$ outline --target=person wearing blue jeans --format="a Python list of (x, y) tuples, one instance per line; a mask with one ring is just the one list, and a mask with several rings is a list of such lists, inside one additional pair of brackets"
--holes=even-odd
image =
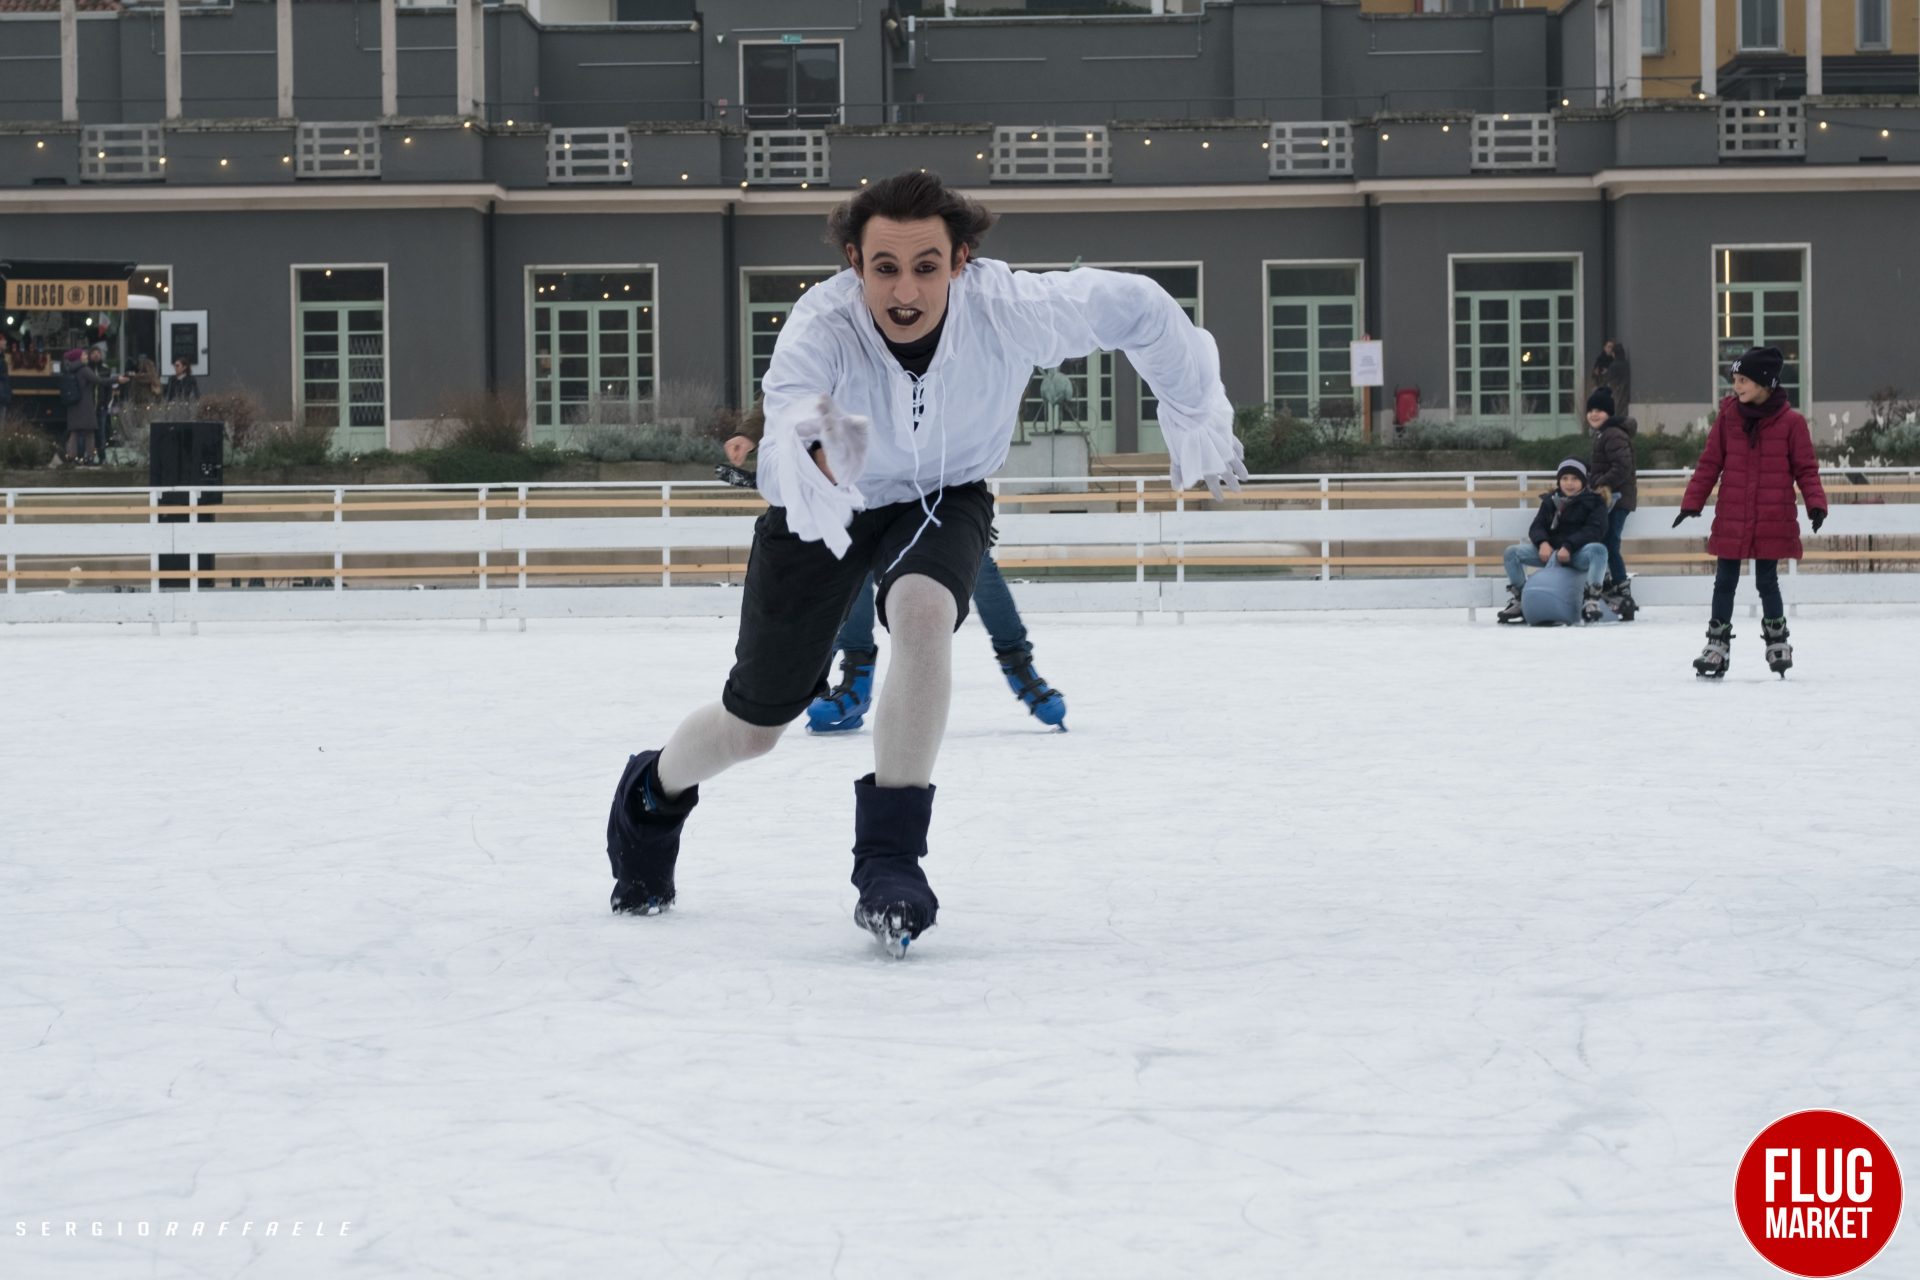
[[(995, 655), (1015, 696), (1043, 723), (1064, 728), (1065, 698), (1034, 671), (1029, 636), (1003, 575), (990, 555), (983, 555), (971, 599), (989, 635)], [(837, 647), (843, 656), (840, 685), (808, 706), (808, 728), (814, 732), (843, 732), (860, 728), (872, 701), (873, 676), (876, 654), (874, 584), (870, 576), (861, 588), (837, 637)]]
[(1529, 541), (1508, 547), (1503, 556), (1511, 597), (1496, 619), (1502, 623), (1525, 622), (1521, 601), (1528, 566), (1541, 567), (1554, 560), (1587, 574), (1581, 618), (1590, 623), (1603, 617), (1601, 601), (1608, 565), (1606, 538), (1609, 516), (1606, 500), (1586, 486), (1587, 468), (1583, 462), (1569, 458), (1559, 465), (1555, 489), (1543, 495), (1539, 510), (1529, 530)]

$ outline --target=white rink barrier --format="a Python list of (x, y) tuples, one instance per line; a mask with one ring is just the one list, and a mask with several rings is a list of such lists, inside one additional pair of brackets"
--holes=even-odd
[[(756, 494), (707, 482), (238, 488), (184, 491), (186, 506), (163, 506), (158, 489), (5, 490), (0, 538), (5, 570), (0, 623), (376, 620), (733, 615), (759, 501)], [(1020, 586), (1021, 605), (1034, 612), (1152, 612), (1495, 607), (1505, 598), (1500, 551), (1523, 539), (1549, 477), (1536, 472), (1263, 476), (1218, 502), (1202, 491), (1174, 494), (1162, 480), (1096, 478), (1001, 482), (996, 558)], [(1808, 560), (1791, 566), (1790, 603), (1920, 603), (1920, 468), (1874, 468), (1828, 474), (1832, 512), (1818, 537), (1803, 524)], [(1671, 530), (1685, 473), (1643, 473), (1640, 506), (1624, 532), (1640, 604), (1703, 604), (1711, 588), (1700, 570), (1712, 515)], [(213, 569), (161, 568), (161, 556), (217, 556)]]

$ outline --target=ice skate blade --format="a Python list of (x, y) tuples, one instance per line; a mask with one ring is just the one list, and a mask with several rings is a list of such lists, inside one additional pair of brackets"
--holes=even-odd
[(870, 911), (858, 905), (855, 911), (855, 923), (871, 934), (887, 953), (896, 960), (905, 958), (909, 948), (917, 935), (909, 926), (907, 913), (897, 906), (883, 911)]
[(808, 721), (807, 730), (810, 734), (828, 735), (858, 731), (864, 725), (864, 714), (841, 721)]
[(623, 914), (637, 916), (656, 916), (664, 914), (670, 910), (673, 904), (673, 898), (662, 898), (656, 895), (623, 899), (618, 888), (610, 900), (610, 910), (615, 914)]

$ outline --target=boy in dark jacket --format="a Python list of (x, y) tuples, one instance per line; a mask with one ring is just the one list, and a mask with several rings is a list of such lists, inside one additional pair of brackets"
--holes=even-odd
[(1585, 422), (1594, 435), (1589, 467), (1590, 486), (1609, 507), (1607, 535), (1608, 579), (1603, 591), (1604, 602), (1625, 621), (1632, 621), (1636, 610), (1619, 546), (1627, 516), (1637, 508), (1637, 471), (1632, 437), (1637, 431), (1637, 422), (1617, 416), (1612, 388), (1600, 386), (1589, 397)]
[(1526, 583), (1526, 566), (1543, 567), (1553, 559), (1587, 574), (1582, 620), (1593, 623), (1601, 618), (1602, 586), (1607, 568), (1606, 539), (1608, 515), (1605, 500), (1587, 486), (1587, 466), (1571, 457), (1559, 465), (1555, 489), (1545, 494), (1529, 532), (1529, 542), (1507, 547), (1503, 559), (1510, 586), (1510, 600), (1496, 617), (1501, 624), (1525, 622), (1520, 600)]

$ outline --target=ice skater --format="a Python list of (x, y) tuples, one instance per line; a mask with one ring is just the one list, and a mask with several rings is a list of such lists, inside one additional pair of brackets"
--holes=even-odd
[[(989, 553), (982, 556), (972, 598), (990, 638), (995, 658), (1014, 696), (1042, 723), (1065, 730), (1066, 699), (1035, 670), (1031, 641), (1006, 580)], [(846, 732), (859, 729), (872, 705), (874, 673), (878, 655), (874, 629), (875, 613), (873, 581), (870, 576), (862, 585), (835, 643), (841, 657), (841, 682), (806, 708), (810, 733)]]
[(1733, 601), (1744, 559), (1754, 559), (1754, 580), (1762, 601), (1762, 631), (1768, 667), (1783, 678), (1794, 663), (1778, 576), (1780, 559), (1800, 559), (1803, 553), (1794, 493), (1796, 484), (1814, 532), (1818, 534), (1829, 508), (1807, 424), (1778, 383), (1785, 358), (1778, 348), (1756, 346), (1730, 366), (1733, 393), (1724, 398), (1672, 526), (1701, 515), (1717, 480), (1719, 492), (1707, 548), (1717, 561), (1706, 647), (1693, 664), (1698, 677), (1723, 678), (1729, 666)]
[(771, 508), (755, 523), (734, 660), (719, 700), (689, 714), (661, 748), (632, 755), (615, 791), (608, 830), (613, 911), (654, 915), (673, 903), (680, 836), (704, 781), (770, 750), (825, 686), (836, 634), (867, 574), (875, 575), (877, 616), (894, 637), (890, 673), (875, 712), (875, 771), (854, 782), (854, 919), (897, 956), (936, 921), (938, 901), (921, 868), (934, 796), (932, 778), (950, 707), (952, 634), (965, 617), (994, 513), (985, 479), (1004, 463), (1032, 369), (1103, 349), (1122, 349), (1158, 399), (1176, 487), (1236, 485), (1246, 474), (1214, 343), (1163, 289), (1144, 276), (1095, 270), (1030, 275), (973, 255), (994, 217), (933, 175), (909, 171), (861, 190), (829, 216), (829, 238), (849, 267), (800, 298), (779, 338), (763, 384), (767, 422), (757, 481)]

